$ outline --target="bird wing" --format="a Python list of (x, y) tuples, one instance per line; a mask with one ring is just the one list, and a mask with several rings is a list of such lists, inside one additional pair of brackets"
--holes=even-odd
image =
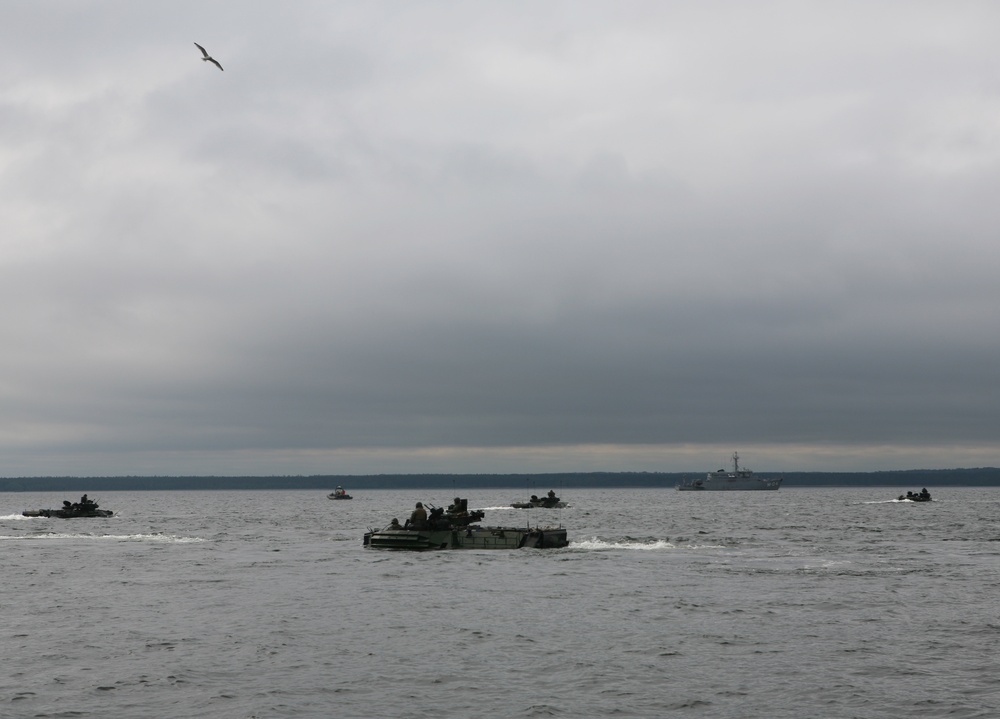
[(194, 44), (198, 47), (200, 51), (201, 51), (205, 58), (209, 58), (210, 57), (208, 53), (205, 49), (205, 48), (195, 42)]
[(213, 58), (209, 57), (208, 60), (215, 65), (221, 70), (222, 72), (223, 68), (220, 63)]

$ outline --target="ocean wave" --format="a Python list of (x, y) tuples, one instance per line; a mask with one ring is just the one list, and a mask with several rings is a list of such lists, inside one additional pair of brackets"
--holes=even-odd
[(200, 543), (208, 540), (200, 537), (188, 537), (172, 535), (154, 534), (108, 535), (97, 535), (62, 533), (47, 533), (49, 534), (14, 536), (0, 536), (0, 541), (11, 540), (26, 540), (30, 541), (47, 540), (64, 540), (68, 539), (77, 540), (108, 540), (128, 542), (167, 543), (183, 544), (188, 543)]
[(633, 539), (615, 540), (604, 540), (595, 537), (584, 540), (570, 540), (570, 547), (576, 549), (609, 550), (619, 550), (623, 549), (647, 551), (665, 549), (676, 549), (676, 546), (667, 540), (637, 540)]
[(861, 504), (891, 504), (898, 503), (909, 504), (913, 504), (917, 503), (909, 499), (903, 499), (893, 498), (895, 499), (881, 500), (872, 500), (862, 501)]
[[(60, 521), (60, 518), (56, 517), (32, 516), (24, 516), (22, 512), (17, 514), (5, 515), (0, 515), (0, 521), (32, 521), (41, 520), (46, 522), (53, 521)], [(110, 519), (115, 518), (119, 515), (116, 514), (109, 517), (100, 517), (100, 519)]]

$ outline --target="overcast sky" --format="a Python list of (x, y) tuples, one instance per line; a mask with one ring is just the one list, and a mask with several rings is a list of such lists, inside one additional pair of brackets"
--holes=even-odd
[[(734, 450), (758, 472), (1000, 466), (1000, 4), (994, 2), (565, 0), (135, 2), (4, 0), (0, 19), (0, 476), (612, 471), (706, 471), (723, 466)], [(201, 61), (197, 41), (226, 69)]]

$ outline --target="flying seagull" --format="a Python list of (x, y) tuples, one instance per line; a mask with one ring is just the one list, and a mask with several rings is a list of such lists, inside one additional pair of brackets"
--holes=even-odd
[(194, 43), (198, 49), (202, 52), (203, 56), (202, 60), (212, 63), (218, 67), (221, 72), (223, 69), (220, 63), (210, 56), (208, 52), (202, 46), (197, 43)]

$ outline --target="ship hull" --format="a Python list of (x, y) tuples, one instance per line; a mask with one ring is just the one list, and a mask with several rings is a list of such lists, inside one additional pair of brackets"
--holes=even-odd
[(113, 516), (113, 511), (97, 509), (98, 510), (86, 510), (82, 511), (76, 510), (50, 509), (41, 509), (39, 510), (26, 510), (22, 512), (22, 516), (29, 517), (59, 518), (63, 519), (82, 518), (94, 518), (96, 517), (105, 518)]
[(417, 551), (448, 549), (492, 549), (555, 548), (568, 546), (566, 530), (562, 528), (473, 527), (419, 530), (413, 529), (390, 529), (368, 532), (364, 538), (364, 545), (373, 549), (391, 549)]
[(747, 480), (739, 479), (725, 480), (697, 480), (693, 482), (677, 484), (676, 489), (680, 491), (745, 491), (778, 490), (782, 479), (767, 480), (759, 479)]

